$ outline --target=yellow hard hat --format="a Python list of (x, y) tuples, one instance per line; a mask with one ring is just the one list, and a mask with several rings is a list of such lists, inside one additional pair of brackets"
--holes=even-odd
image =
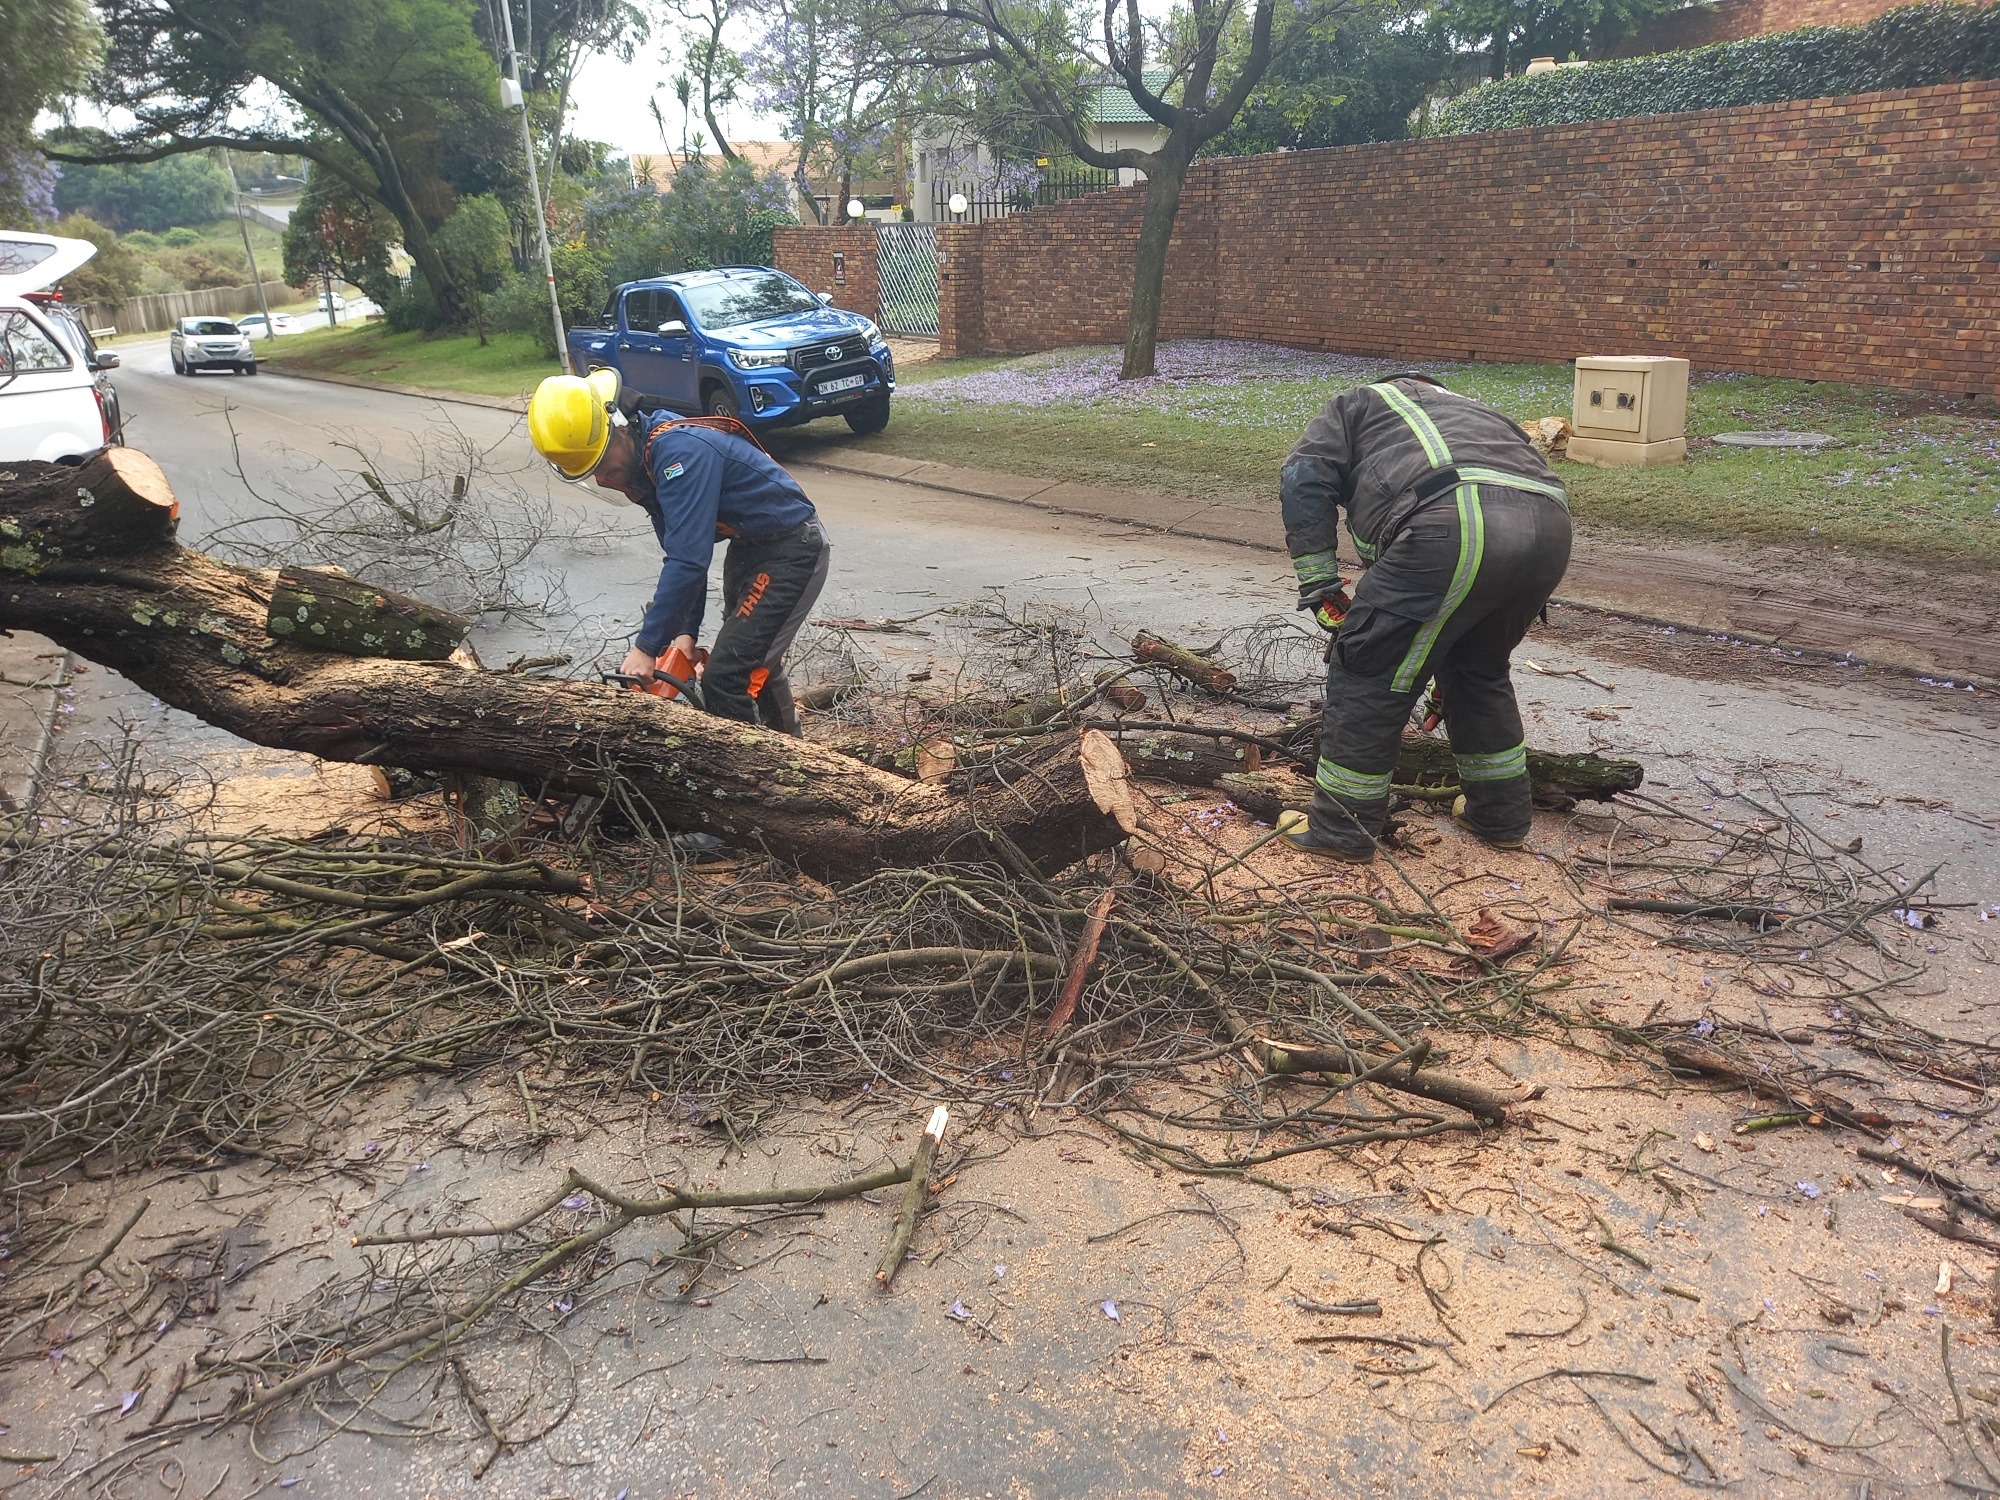
[(613, 425), (625, 425), (616, 405), (621, 383), (617, 370), (597, 368), (586, 377), (561, 375), (544, 378), (531, 398), (527, 415), (529, 437), (536, 450), (546, 459), (557, 476), (571, 483), (584, 480), (596, 469), (606, 450)]

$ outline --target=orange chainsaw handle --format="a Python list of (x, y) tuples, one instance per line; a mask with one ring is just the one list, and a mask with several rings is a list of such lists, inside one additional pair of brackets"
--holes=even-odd
[(678, 648), (671, 648), (655, 665), (654, 675), (644, 678), (624, 673), (606, 673), (606, 680), (616, 682), (632, 690), (669, 699), (681, 697), (684, 693), (697, 707), (705, 707), (699, 683), (708, 658), (707, 648), (698, 648), (692, 657)]

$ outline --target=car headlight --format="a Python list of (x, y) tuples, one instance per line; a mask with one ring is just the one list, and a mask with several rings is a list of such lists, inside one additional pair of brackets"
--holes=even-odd
[(878, 325), (872, 321), (864, 318), (862, 322), (866, 337), (871, 346), (886, 343), (885, 339)]
[(732, 349), (728, 352), (730, 360), (737, 368), (746, 370), (782, 367), (788, 363), (788, 354), (782, 351), (753, 351)]

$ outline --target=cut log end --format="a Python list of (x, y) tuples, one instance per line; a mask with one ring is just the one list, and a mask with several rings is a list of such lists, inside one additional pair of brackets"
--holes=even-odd
[(99, 471), (114, 477), (118, 485), (136, 501), (166, 511), (168, 521), (178, 521), (179, 504), (164, 473), (151, 457), (138, 450), (125, 447), (108, 448), (84, 465), (88, 486)]
[(1127, 836), (1139, 831), (1140, 823), (1129, 780), (1129, 768), (1117, 745), (1100, 730), (1084, 730), (1079, 748), (1079, 761), (1086, 785), (1099, 811), (1114, 819)]

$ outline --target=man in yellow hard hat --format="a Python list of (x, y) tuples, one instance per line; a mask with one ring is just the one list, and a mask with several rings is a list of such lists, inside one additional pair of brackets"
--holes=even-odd
[(821, 592), (828, 572), (830, 549), (813, 504), (742, 423), (726, 417), (683, 417), (665, 410), (623, 415), (616, 371), (598, 370), (586, 377), (554, 376), (543, 380), (531, 399), (527, 418), (531, 442), (561, 479), (572, 483), (592, 478), (601, 487), (622, 493), (646, 511), (664, 552), (660, 579), (620, 671), (650, 682), (665, 654), (676, 648), (691, 656), (700, 633), (715, 541), (728, 540), (722, 585), (725, 619), (714, 640), (702, 684), (705, 706), (718, 715), (798, 734), (798, 717), (783, 659)]

